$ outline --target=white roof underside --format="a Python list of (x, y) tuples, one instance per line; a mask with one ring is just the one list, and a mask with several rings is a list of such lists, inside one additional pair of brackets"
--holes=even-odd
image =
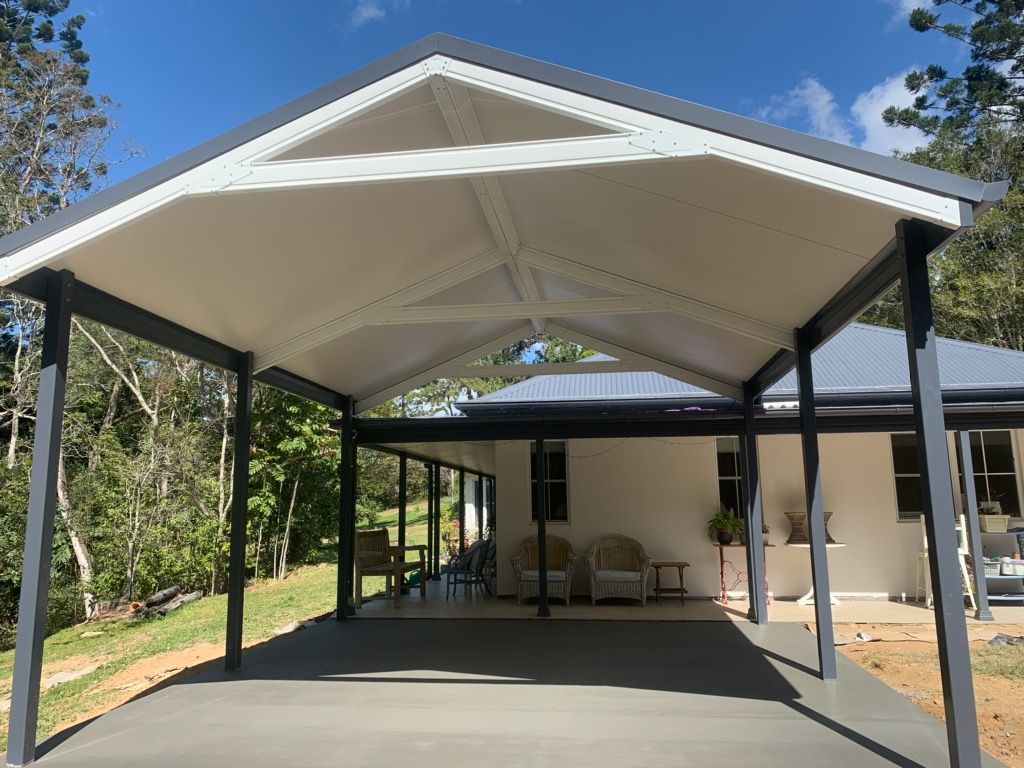
[[(80, 280), (236, 349), (255, 352), (257, 369), (274, 365), (357, 399), (361, 410), (450, 372), (547, 325), (550, 332), (723, 394), (732, 394), (892, 239), (897, 221), (914, 216), (956, 230), (964, 211), (959, 200), (701, 129), (438, 55), (379, 80), (139, 194), (4, 256), (0, 268), (4, 284), (41, 266), (72, 270)], [(521, 301), (540, 302), (529, 314), (505, 306)], [(485, 148), (472, 156), (457, 149), (468, 144)]]

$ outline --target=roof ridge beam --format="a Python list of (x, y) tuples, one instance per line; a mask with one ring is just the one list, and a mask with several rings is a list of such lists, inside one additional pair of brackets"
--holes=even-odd
[(742, 383), (723, 380), (712, 374), (683, 367), (654, 357), (630, 348), (620, 346), (606, 340), (583, 333), (558, 324), (548, 324), (548, 333), (578, 345), (595, 349), (623, 360), (630, 360), (641, 362), (647, 366), (645, 370), (657, 373), (697, 386), (705, 388), (712, 392), (741, 401), (743, 396)]
[(621, 294), (628, 294), (645, 298), (667, 311), (780, 348), (794, 349), (792, 331), (726, 309), (579, 263), (575, 261), (523, 245), (519, 255), (520, 261), (535, 269), (565, 277), (595, 287)]
[(670, 158), (701, 157), (706, 153), (703, 146), (680, 144), (676, 149), (666, 149), (667, 138), (657, 145), (648, 132), (639, 132), (571, 138), (370, 154), (246, 163), (225, 167), (204, 183), (190, 187), (188, 194), (193, 196), (248, 191), (451, 178), (467, 178), (509, 173), (635, 163)]
[[(520, 238), (498, 177), (471, 177), (470, 181), (496, 244), (505, 258), (510, 275), (522, 300), (536, 301), (541, 298), (532, 274), (519, 264), (516, 257), (520, 246)], [(455, 144), (461, 146), (486, 144), (486, 140), (468, 90), (464, 86), (450, 82), (443, 76), (444, 68), (437, 74), (432, 70), (428, 61), (423, 65), (429, 77), (433, 94)], [(543, 331), (546, 320), (542, 318), (530, 318), (537, 333)]]
[(358, 414), (444, 376), (444, 372), (454, 367), (466, 365), (475, 362), (484, 356), (503, 349), (532, 335), (533, 331), (532, 326), (527, 324), (432, 366), (376, 392), (356, 400), (354, 411)]
[(588, 374), (649, 372), (649, 367), (639, 360), (613, 360), (588, 362), (581, 360), (575, 362), (553, 363), (527, 363), (500, 365), (470, 365), (454, 367), (445, 378), (520, 378), (538, 376)]
[(258, 372), (272, 367), (290, 358), (371, 324), (371, 320), (387, 308), (404, 306), (415, 303), (505, 264), (504, 259), (497, 250), (491, 250), (397, 292), (385, 298), (337, 318), (297, 336), (256, 353), (254, 369)]
[(665, 311), (664, 307), (638, 296), (616, 296), (607, 298), (495, 303), (481, 304), (386, 307), (369, 314), (365, 321), (369, 325), (410, 325), (436, 323), (469, 322), (516, 319), (526, 319), (536, 316), (553, 317), (628, 314), (641, 314)]

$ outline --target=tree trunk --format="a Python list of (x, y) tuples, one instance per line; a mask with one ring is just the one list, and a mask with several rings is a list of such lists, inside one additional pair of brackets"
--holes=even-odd
[(296, 475), (286, 519), (286, 524), (281, 547), (279, 573), (278, 578), (285, 578), (290, 532), (290, 527), (297, 496), (301, 474), (301, 470), (299, 470)]
[(62, 447), (59, 453), (57, 494), (58, 492), (58, 508), (73, 549), (83, 589), (83, 600), (86, 619), (92, 618), (95, 611), (96, 604), (95, 595), (89, 590), (94, 576), (94, 570), (90, 554), (84, 539), (79, 534), (71, 518), (69, 492), (65, 467), (64, 451)]

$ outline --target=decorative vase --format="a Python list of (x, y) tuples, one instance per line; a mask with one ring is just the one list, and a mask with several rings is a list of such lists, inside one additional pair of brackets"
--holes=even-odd
[(732, 543), (734, 538), (732, 532), (723, 529), (719, 529), (716, 535), (718, 543), (723, 546), (726, 546)]
[[(806, 526), (807, 520), (807, 516), (806, 512), (800, 511), (795, 512), (786, 510), (785, 515), (790, 523), (791, 527), (791, 533), (785, 544), (790, 545), (809, 545), (809, 539)], [(823, 513), (824, 518), (826, 543), (831, 545), (835, 543), (828, 530), (828, 524), (833, 514), (830, 510)]]

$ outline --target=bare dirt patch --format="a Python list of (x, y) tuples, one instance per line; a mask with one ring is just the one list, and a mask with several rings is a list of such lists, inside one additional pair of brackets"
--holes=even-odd
[[(934, 625), (893, 625), (859, 624), (836, 626), (837, 642), (852, 638), (859, 630), (874, 638), (885, 637), (883, 641), (850, 643), (838, 646), (847, 656), (940, 721), (944, 720), (943, 700)], [(974, 676), (975, 695), (981, 744), (982, 748), (1001, 761), (1014, 768), (1024, 768), (1024, 709), (1019, 705), (1024, 698), (1024, 678), (1011, 671), (1000, 674), (986, 674), (976, 670)], [(971, 625), (970, 645), (976, 666), (980, 655), (1003, 652), (988, 645), (988, 640), (998, 632), (1019, 637), (1024, 631), (1022, 625)], [(1001, 646), (1008, 653), (1019, 653), (1018, 649)], [(909, 639), (900, 639), (897, 633), (905, 633)]]

